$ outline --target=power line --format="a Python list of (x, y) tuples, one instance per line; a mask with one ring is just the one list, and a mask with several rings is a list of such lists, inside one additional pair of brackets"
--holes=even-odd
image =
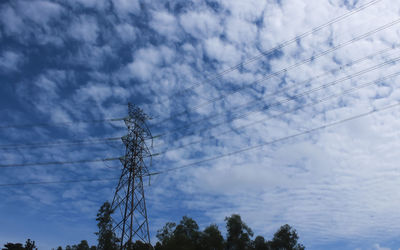
[[(204, 81), (200, 81), (185, 89), (179, 90), (167, 98), (171, 98), (172, 96), (184, 94), (191, 90), (196, 88), (204, 83), (210, 82), (216, 80), (220, 78), (224, 75), (233, 71), (241, 67), (268, 56), (271, 55), (277, 51), (294, 43), (300, 39), (302, 39), (319, 31), (333, 24), (343, 20), (383, 0), (374, 0), (365, 4), (349, 12), (332, 19), (329, 21), (310, 30), (283, 42), (272, 48), (268, 50), (262, 51), (258, 54), (254, 56), (243, 62), (233, 66), (219, 73), (212, 75), (212, 77), (207, 79)], [(173, 115), (173, 117), (166, 118), (166, 120), (172, 119), (172, 118), (185, 113), (188, 112), (185, 110), (184, 112)]]
[[(268, 97), (275, 96), (283, 92), (294, 88), (301, 84), (310, 82), (323, 76), (332, 73), (330, 72), (334, 73), (347, 67), (350, 66), (354, 65), (367, 59), (372, 56), (374, 56), (383, 52), (385, 52), (390, 49), (385, 49), (383, 50), (363, 58), (357, 60), (352, 63), (349, 63), (343, 66), (341, 66), (335, 69), (310, 78), (297, 84), (298, 85), (289, 86), (285, 88), (282, 88), (268, 95), (257, 98), (259, 100), (252, 101), (235, 107), (234, 109), (237, 110), (242, 107), (247, 107), (251, 106), (252, 108), (253, 103), (255, 103)], [(214, 114), (198, 120), (188, 123), (185, 125), (173, 130), (174, 131), (169, 131), (162, 134), (156, 135), (154, 138), (165, 136), (165, 135), (173, 133), (178, 130), (190, 128), (192, 124), (196, 124), (200, 122), (208, 120), (212, 118), (218, 117), (220, 115), (224, 113), (225, 112), (220, 112), (215, 114)]]
[(84, 140), (69, 140), (50, 142), (31, 143), (13, 144), (0, 144), (0, 150), (11, 149), (36, 148), (48, 147), (59, 146), (64, 146), (85, 145), (89, 145), (102, 143), (106, 143), (112, 141), (117, 141), (121, 140), (121, 137), (111, 137), (109, 138), (96, 138)]
[(227, 130), (221, 133), (218, 133), (218, 136), (213, 136), (207, 137), (181, 145), (176, 147), (168, 148), (166, 150), (153, 154), (153, 156), (164, 154), (168, 152), (176, 150), (200, 143), (206, 141), (216, 139), (221, 136), (229, 133), (238, 131), (243, 129), (272, 119), (281, 117), (283, 115), (288, 114), (292, 112), (297, 111), (306, 107), (310, 107), (329, 100), (333, 98), (339, 97), (353, 92), (358, 90), (372, 85), (393, 77), (400, 75), (400, 72), (396, 72), (396, 73), (383, 77), (377, 80), (361, 84), (361, 85), (348, 89), (339, 93), (335, 94), (319, 99), (315, 102), (308, 104), (299, 106), (289, 110), (279, 113), (275, 115), (257, 120), (242, 126)]
[(209, 158), (183, 165), (178, 167), (170, 168), (158, 171), (152, 174), (163, 174), (181, 169), (192, 167), (208, 162), (216, 160), (241, 153), (252, 150), (261, 148), (268, 145), (294, 138), (304, 135), (312, 133), (316, 131), (324, 129), (338, 125), (347, 122), (361, 118), (379, 112), (400, 106), (400, 101), (395, 104), (389, 105), (379, 109), (372, 109), (371, 111), (354, 116), (341, 120), (318, 127), (298, 133), (288, 136), (276, 139), (266, 142), (257, 145), (244, 148), (224, 154), (222, 154)]
[(377, 28), (373, 30), (363, 34), (343, 43), (337, 45), (316, 55), (314, 55), (306, 59), (296, 63), (286, 68), (270, 73), (266, 74), (263, 78), (256, 81), (249, 85), (245, 85), (234, 90), (227, 94), (219, 96), (220, 97), (213, 98), (203, 103), (196, 105), (170, 117), (163, 121), (169, 120), (181, 115), (186, 114), (190, 112), (198, 109), (202, 107), (218, 101), (224, 100), (228, 96), (230, 96), (246, 89), (250, 87), (254, 87), (261, 82), (271, 78), (279, 75), (300, 66), (315, 60), (327, 54), (356, 42), (369, 36), (373, 34), (388, 28), (400, 23), (400, 19), (391, 22)]
[(0, 184), (0, 187), (19, 186), (32, 185), (38, 185), (55, 184), (72, 183), (91, 182), (110, 181), (118, 180), (120, 178), (100, 178), (98, 179), (85, 179), (73, 180), (55, 181), (44, 181), (28, 182), (10, 183), (8, 183)]
[[(373, 109), (367, 112), (354, 116), (341, 120), (301, 132), (288, 136), (279, 138), (253, 146), (244, 148), (224, 154), (220, 154), (220, 155), (198, 161), (173, 168), (169, 168), (144, 175), (146, 176), (156, 175), (160, 174), (164, 174), (181, 169), (192, 167), (208, 162), (223, 158), (237, 154), (256, 149), (261, 148), (267, 145), (272, 144), (294, 138), (304, 135), (312, 133), (316, 131), (339, 125), (343, 123), (358, 119), (364, 117), (371, 115), (375, 113), (391, 109), (399, 106), (400, 102), (394, 104), (386, 106), (382, 108), (377, 109)], [(0, 187), (8, 186), (31, 185), (48, 184), (63, 183), (84, 182), (97, 181), (116, 180), (120, 178), (111, 178), (109, 179), (97, 179), (75, 180), (62, 181), (36, 182), (27, 182), (4, 184), (0, 184)]]
[(78, 120), (70, 122), (66, 122), (46, 123), (39, 123), (33, 124), (35, 123), (29, 124), (16, 124), (4, 125), (0, 125), (0, 129), (17, 128), (22, 128), (41, 127), (50, 127), (57, 126), (70, 125), (82, 123), (94, 123), (111, 122), (122, 121), (126, 118), (107, 118), (109, 119), (89, 120)]
[(97, 159), (91, 160), (87, 160), (67, 161), (63, 161), (43, 162), (31, 163), (11, 164), (0, 164), (0, 168), (17, 167), (35, 166), (39, 166), (58, 165), (76, 164), (83, 163), (93, 163), (98, 162), (113, 161), (120, 160), (120, 157), (117, 157), (113, 158)]
[[(395, 58), (362, 70), (355, 73), (319, 86), (293, 96), (289, 97), (277, 102), (270, 104), (265, 105), (259, 110), (254, 110), (245, 112), (230, 119), (229, 120), (214, 124), (208, 127), (198, 130), (193, 131), (189, 133), (174, 139), (179, 139), (187, 136), (199, 133), (224, 124), (229, 123), (233, 121), (247, 116), (252, 113), (269, 109), (272, 107), (279, 106), (283, 104), (294, 100), (314, 92), (330, 87), (347, 80), (351, 79), (378, 69), (392, 63), (394, 63), (400, 60), (400, 56)], [(199, 121), (191, 123), (160, 135), (156, 136), (157, 137), (165, 136), (166, 135), (175, 133), (180, 130), (190, 128), (192, 123), (198, 123)], [(210, 117), (214, 117), (221, 115), (221, 113), (217, 114)], [(275, 95), (279, 93), (279, 92), (273, 94)], [(211, 118), (208, 116), (207, 119)], [(202, 119), (201, 121), (206, 119)]]

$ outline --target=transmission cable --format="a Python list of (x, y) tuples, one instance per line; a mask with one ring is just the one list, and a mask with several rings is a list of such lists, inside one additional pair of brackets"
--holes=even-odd
[[(216, 80), (220, 78), (224, 75), (233, 71), (241, 67), (263, 58), (273, 54), (273, 53), (296, 42), (300, 39), (302, 39), (319, 31), (333, 24), (343, 20), (383, 0), (373, 0), (363, 5), (335, 18), (334, 18), (327, 22), (301, 34), (283, 42), (270, 49), (263, 51), (256, 55), (250, 58), (243, 62), (233, 66), (219, 73), (213, 74), (212, 73), (211, 78), (207, 78), (206, 80), (198, 82), (189, 87), (182, 90), (179, 90), (167, 98), (177, 95), (185, 94), (189, 91), (196, 88), (204, 83), (210, 82)], [(174, 117), (183, 114), (179, 113), (174, 115)], [(173, 118), (170, 117), (165, 119), (168, 120)]]
[[(365, 38), (373, 34), (393, 26), (400, 23), (400, 18), (394, 21), (384, 25), (376, 29), (354, 38), (346, 42), (333, 47), (316, 55), (314, 55), (304, 60), (294, 64), (286, 68), (270, 73), (266, 74), (262, 79), (256, 81), (249, 85), (244, 85), (234, 90), (229, 93), (209, 100), (203, 103), (193, 106), (178, 114), (178, 116), (185, 114), (198, 109), (204, 106), (223, 100), (227, 97), (237, 93), (251, 87), (256, 87), (260, 82), (264, 81), (273, 77), (279, 76), (281, 74), (300, 66), (315, 60), (329, 53), (349, 45), (360, 40)], [(156, 124), (152, 126), (156, 126)], [(166, 119), (169, 120), (170, 118)], [(177, 116), (172, 116), (175, 117)]]
[(70, 125), (82, 123), (96, 123), (111, 122), (122, 121), (127, 118), (107, 118), (109, 119), (89, 120), (79, 120), (68, 122), (45, 123), (20, 124), (0, 125), (0, 129), (17, 128), (22, 128), (41, 127), (52, 127), (57, 126)]
[(60, 146), (88, 145), (106, 143), (112, 141), (120, 141), (122, 137), (112, 137), (108, 138), (96, 138), (84, 140), (68, 140), (49, 142), (30, 143), (16, 144), (0, 144), (0, 150), (11, 149), (35, 148), (49, 147)]
[[(367, 112), (354, 116), (341, 120), (327, 124), (311, 129), (291, 135), (283, 137), (259, 144), (257, 145), (244, 148), (234, 151), (198, 161), (180, 166), (179, 167), (169, 168), (151, 173), (142, 176), (149, 176), (153, 175), (166, 174), (170, 172), (191, 167), (194, 167), (202, 164), (208, 162), (249, 151), (261, 148), (267, 145), (274, 144), (283, 141), (298, 137), (331, 127), (333, 127), (344, 123), (371, 115), (376, 113), (394, 108), (399, 106), (400, 102), (390, 105), (377, 109), (373, 109)], [(84, 182), (97, 181), (116, 180), (120, 178), (111, 178), (109, 179), (100, 179), (78, 180), (60, 181), (38, 182), (29, 182), (4, 184), (0, 184), (0, 186), (8, 186), (31, 185), (48, 184), (61, 183)]]
[(120, 157), (116, 157), (115, 158), (95, 159), (91, 160), (87, 160), (67, 161), (62, 161), (44, 162), (30, 163), (10, 164), (0, 164), (0, 168), (18, 167), (35, 166), (39, 166), (58, 165), (76, 164), (83, 163), (93, 163), (97, 162), (114, 161), (119, 160), (122, 158)]
[(291, 135), (283, 137), (259, 144), (257, 145), (244, 148), (234, 151), (228, 153), (222, 154), (212, 157), (198, 161), (180, 166), (179, 167), (169, 168), (163, 170), (157, 171), (152, 174), (164, 174), (170, 172), (195, 166), (212, 161), (224, 158), (230, 156), (257, 149), (264, 147), (264, 146), (272, 144), (294, 138), (304, 135), (312, 133), (316, 131), (324, 129), (338, 125), (347, 122), (354, 120), (371, 115), (375, 113), (391, 109), (399, 106), (400, 102), (390, 105), (377, 109), (373, 109), (367, 112), (341, 120), (321, 126), (308, 130)]
[[(251, 106), (253, 103), (257, 103), (259, 101), (268, 97), (275, 96), (281, 93), (292, 89), (297, 87), (302, 84), (311, 82), (326, 75), (333, 74), (347, 67), (353, 66), (365, 60), (393, 49), (395, 48), (387, 48), (367, 56), (359, 59), (353, 62), (348, 63), (344, 65), (316, 76), (312, 77), (294, 85), (285, 87), (278, 90), (270, 94), (260, 97), (256, 100), (239, 105), (235, 107), (234, 106), (234, 110), (238, 110), (239, 108)], [(165, 132), (165, 133), (154, 136), (153, 138), (156, 138), (164, 136), (168, 134), (174, 133), (175, 130), (185, 129), (190, 128), (191, 125), (217, 117), (226, 112), (220, 112), (215, 114), (214, 114), (195, 121), (186, 124), (186, 125), (179, 127), (179, 129), (174, 129), (174, 131)]]
[[(269, 109), (275, 106), (279, 106), (283, 104), (294, 100), (314, 92), (330, 87), (347, 80), (351, 79), (378, 69), (385, 66), (396, 62), (400, 60), (400, 56), (395, 58), (362, 70), (355, 73), (333, 81), (327, 83), (316, 87), (306, 91), (271, 104), (267, 104), (262, 107), (261, 111)], [(226, 121), (220, 122), (199, 130), (192, 131), (191, 133), (186, 134), (174, 139), (180, 139), (184, 137), (202, 132), (221, 125), (227, 123), (231, 122), (238, 119), (243, 118), (251, 114), (260, 110), (252, 110), (236, 116)], [(170, 131), (158, 136), (159, 137), (174, 133), (177, 133), (177, 131), (190, 128), (190, 124), (189, 124)]]
[(100, 178), (96, 179), (84, 179), (74, 180), (54, 181), (43, 181), (29, 182), (9, 183), (0, 183), (0, 187), (18, 186), (33, 185), (38, 185), (55, 184), (72, 183), (91, 182), (111, 181), (117, 180), (120, 178)]
[(153, 156), (157, 156), (163, 154), (193, 145), (198, 144), (202, 142), (217, 139), (222, 136), (232, 132), (236, 132), (263, 122), (276, 118), (278, 118), (286, 114), (289, 114), (307, 107), (309, 107), (328, 101), (334, 98), (343, 96), (358, 90), (372, 85), (377, 84), (383, 81), (400, 75), (400, 72), (397, 72), (381, 78), (377, 80), (361, 84), (360, 85), (346, 90), (336, 94), (330, 95), (326, 97), (319, 99), (315, 102), (310, 103), (305, 105), (301, 105), (289, 110), (284, 111), (277, 114), (265, 118), (259, 119), (250, 123), (234, 128), (230, 128), (230, 129), (220, 133), (216, 136), (212, 136), (201, 138), (201, 139), (184, 144), (175, 147), (167, 148), (166, 150), (158, 152), (153, 154)]

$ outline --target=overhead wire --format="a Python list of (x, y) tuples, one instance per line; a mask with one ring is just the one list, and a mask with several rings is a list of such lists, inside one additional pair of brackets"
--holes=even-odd
[(49, 142), (30, 143), (12, 144), (0, 144), (0, 150), (13, 149), (35, 148), (49, 147), (60, 146), (66, 146), (85, 145), (89, 145), (103, 143), (107, 143), (111, 141), (120, 141), (122, 137), (110, 137), (108, 138), (95, 138), (83, 140), (68, 140)]
[[(281, 93), (292, 89), (297, 87), (302, 84), (311, 82), (326, 75), (335, 73), (348, 67), (353, 66), (369, 58), (383, 53), (394, 48), (388, 48), (383, 50), (382, 50), (367, 56), (359, 59), (355, 61), (339, 67), (337, 68), (312, 77), (294, 85), (281, 88), (274, 92), (261, 97), (257, 98), (257, 100), (251, 101), (234, 107), (234, 110), (238, 110), (239, 108), (251, 106), (255, 103), (268, 97), (275, 96)], [(161, 137), (173, 133), (178, 130), (190, 128), (192, 124), (196, 124), (219, 116), (226, 112), (220, 112), (213, 114), (197, 120), (186, 124), (185, 125), (170, 131), (154, 136), (155, 138)]]
[[(317, 127), (297, 133), (287, 136), (275, 139), (262, 143), (253, 146), (247, 147), (227, 153), (223, 154), (197, 161), (177, 167), (169, 168), (156, 171), (142, 176), (149, 176), (162, 174), (166, 174), (170, 172), (192, 167), (198, 166), (202, 164), (234, 155), (253, 150), (262, 148), (267, 145), (273, 144), (295, 138), (315, 132), (321, 130), (332, 127), (351, 121), (365, 117), (373, 114), (391, 109), (400, 106), (400, 102), (379, 108), (370, 109), (370, 111), (353, 116)], [(103, 180), (116, 180), (119, 178), (111, 178), (107, 179), (106, 178), (102, 179), (95, 179), (77, 180), (55, 181), (30, 182), (12, 183), (0, 183), (0, 187), (11, 186), (31, 185), (48, 184), (76, 182), (105, 181)]]
[[(171, 98), (172, 96), (184, 94), (191, 90), (196, 88), (204, 83), (209, 82), (216, 80), (220, 78), (224, 75), (242, 67), (251, 63), (258, 60), (271, 55), (277, 51), (282, 49), (296, 42), (300, 39), (302, 39), (319, 31), (333, 24), (341, 21), (382, 1), (383, 0), (373, 0), (350, 11), (346, 13), (334, 18), (327, 22), (311, 29), (303, 33), (281, 43), (270, 49), (262, 51), (258, 54), (250, 58), (245, 61), (235, 65), (221, 72), (210, 75), (213, 77), (207, 79), (203, 81), (198, 82), (189, 87), (182, 90), (179, 90), (167, 98)], [(174, 117), (179, 114), (186, 113), (186, 111), (173, 115)], [(167, 120), (172, 119), (170, 116)]]
[(271, 140), (263, 143), (248, 147), (243, 148), (238, 150), (208, 158), (198, 161), (180, 166), (157, 171), (152, 174), (165, 174), (169, 172), (192, 167), (196, 166), (212, 161), (224, 158), (230, 156), (257, 149), (264, 147), (264, 146), (299, 137), (303, 135), (310, 134), (317, 131), (332, 127), (354, 120), (371, 115), (375, 113), (391, 109), (400, 106), (400, 102), (380, 108), (373, 109), (367, 112), (344, 119), (327, 124), (317, 127), (304, 131), (291, 135)]
[(55, 184), (72, 183), (91, 182), (111, 181), (117, 180), (120, 178), (100, 178), (96, 179), (84, 179), (70, 180), (50, 181), (38, 181), (28, 182), (8, 183), (0, 183), (0, 187), (20, 186), (31, 185), (38, 185)]
[(0, 125), (0, 129), (19, 128), (23, 128), (42, 127), (52, 127), (57, 126), (70, 125), (82, 123), (96, 123), (111, 122), (122, 121), (126, 118), (125, 117), (123, 118), (112, 118), (93, 120), (79, 120), (67, 122), (44, 123), (40, 123), (22, 124), (14, 124), (4, 125)]
[[(362, 75), (378, 69), (390, 64), (394, 63), (400, 60), (400, 56), (395, 58), (362, 70), (352, 74), (318, 86), (308, 90), (273, 103), (264, 105), (260, 110), (253, 110), (245, 112), (239, 115), (233, 117), (225, 121), (219, 123), (213, 124), (205, 128), (199, 130), (195, 130), (187, 134), (184, 134), (175, 138), (176, 140), (191, 135), (200, 133), (210, 129), (224, 124), (229, 123), (235, 120), (243, 118), (253, 113), (270, 109), (272, 107), (279, 106), (283, 104), (294, 100), (302, 97), (311, 93), (333, 86), (342, 82)], [(183, 129), (187, 129), (191, 127), (191, 125), (186, 125), (167, 132), (159, 136), (159, 137), (175, 133)]]
[[(181, 115), (186, 114), (205, 106), (215, 102), (224, 100), (227, 97), (237, 93), (251, 87), (255, 87), (261, 82), (284, 73), (288, 72), (288, 71), (315, 60), (332, 52), (354, 43), (376, 33), (391, 27), (399, 23), (400, 23), (400, 18), (379, 27), (375, 29), (353, 38), (345, 42), (332, 47), (318, 54), (314, 55), (299, 62), (293, 64), (285, 68), (275, 71), (271, 73), (267, 73), (264, 77), (254, 82), (249, 85), (244, 85), (224, 95), (208, 100), (205, 102), (186, 109), (186, 110), (182, 112), (177, 115), (173, 115), (166, 120), (169, 120)], [(163, 123), (157, 123), (151, 127), (157, 127), (155, 126), (160, 125)], [(161, 136), (159, 135), (154, 137)]]
[(354, 87), (343, 91), (339, 93), (330, 95), (308, 104), (298, 106), (292, 109), (286, 110), (277, 114), (254, 121), (245, 125), (240, 126), (235, 128), (231, 128), (223, 132), (218, 133), (218, 135), (214, 136), (204, 137), (200, 139), (174, 147), (168, 148), (166, 150), (158, 152), (153, 154), (153, 156), (156, 156), (180, 149), (207, 141), (211, 140), (218, 139), (223, 135), (225, 135), (229, 133), (236, 132), (255, 125), (275, 118), (278, 118), (284, 115), (300, 110), (304, 108), (309, 107), (331, 100), (331, 99), (343, 96), (361, 89), (381, 82), (386, 80), (400, 75), (400, 71), (395, 73), (394, 73), (378, 79), (378, 80), (367, 82)]
[(116, 157), (112, 158), (96, 159), (90, 160), (86, 160), (66, 161), (61, 161), (43, 162), (29, 163), (9, 164), (0, 164), (0, 168), (6, 168), (19, 167), (36, 166), (40, 166), (59, 165), (80, 164), (81, 163), (92, 163), (110, 161), (114, 161), (119, 160), (122, 158), (120, 157)]

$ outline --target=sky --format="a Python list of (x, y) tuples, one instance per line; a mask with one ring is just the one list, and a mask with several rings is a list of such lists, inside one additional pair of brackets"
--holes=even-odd
[[(128, 133), (123, 122), (107, 120), (127, 116), (127, 102), (135, 104), (151, 117), (148, 125), (154, 137), (150, 151), (157, 156), (146, 163), (150, 172), (163, 172), (144, 180), (151, 238), (156, 243), (156, 233), (167, 221), (178, 222), (183, 215), (195, 218), (201, 229), (215, 222), (225, 235), (225, 217), (237, 213), (258, 234), (269, 240), (280, 226), (287, 223), (295, 228), (307, 249), (399, 249), (400, 215), (400, 173), (397, 153), (400, 148), (400, 107), (385, 108), (400, 101), (399, 78), (400, 2), (387, 0), (240, 0), (168, 1), (130, 0), (25, 0), (5, 1), (0, 3), (0, 240), (0, 245), (10, 242), (24, 242), (28, 238), (34, 239), (41, 250), (76, 244), (85, 239), (96, 245), (96, 213), (102, 203), (112, 200), (121, 170), (119, 160), (76, 164), (28, 165), (32, 163), (76, 161), (112, 158), (124, 156), (124, 146), (118, 139), (104, 143), (79, 143), (98, 138), (118, 138)], [(1, 186), (3, 184), (98, 179), (110, 179), (104, 181), (31, 185)], [(350, 120), (345, 120), (374, 110), (372, 114)], [(45, 143), (47, 147), (31, 146), (36, 143)], [(66, 141), (74, 141), (74, 145), (62, 145)], [(339, 121), (335, 126), (322, 127)]]

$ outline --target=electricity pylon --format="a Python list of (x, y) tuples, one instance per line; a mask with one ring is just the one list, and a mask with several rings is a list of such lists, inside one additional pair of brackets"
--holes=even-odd
[(120, 159), (123, 166), (122, 172), (115, 193), (112, 204), (112, 208), (114, 212), (112, 220), (116, 223), (113, 230), (118, 238), (121, 250), (128, 250), (132, 248), (132, 244), (138, 240), (146, 244), (151, 248), (148, 221), (145, 198), (143, 183), (143, 177), (149, 174), (145, 162), (151, 155), (150, 151), (146, 144), (146, 140), (153, 138), (146, 124), (146, 120), (150, 118), (139, 108), (128, 103), (129, 116), (124, 120), (128, 130), (128, 134), (121, 138), (126, 147), (126, 151), (125, 156)]

